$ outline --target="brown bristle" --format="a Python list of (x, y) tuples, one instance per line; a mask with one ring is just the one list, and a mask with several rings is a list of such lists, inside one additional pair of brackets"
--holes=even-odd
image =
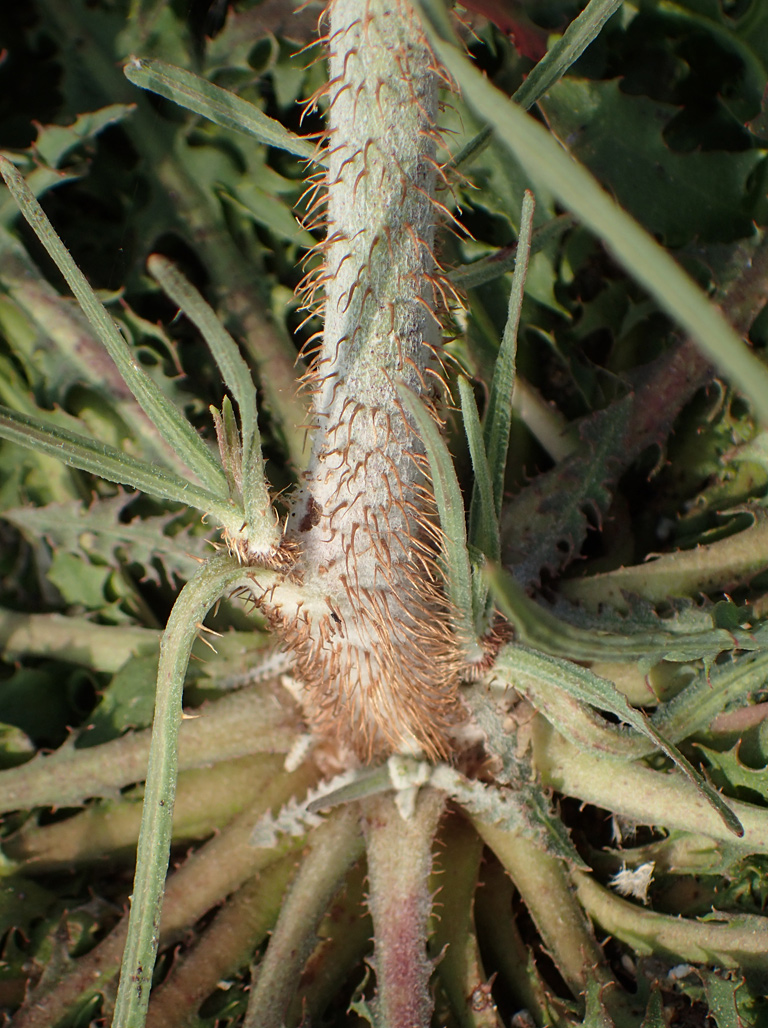
[(455, 217), (435, 196), (436, 185), (446, 186), (446, 172), (437, 157), (438, 86), (446, 77), (430, 49), (409, 0), (330, 0), (327, 8), (330, 81), (308, 101), (307, 110), (327, 99), (329, 126), (321, 141), (326, 178), (310, 183), (302, 199), (306, 227), (326, 227), (326, 238), (309, 252), (299, 293), (308, 320), (322, 313), (325, 329), (306, 340), (301, 355), (313, 359), (301, 385), (312, 392), (314, 437), (311, 458), (292, 501), (284, 535), (285, 564), (261, 565), (276, 576), (254, 573), (253, 595), (293, 657), (295, 676), (303, 686), (305, 713), (314, 730), (367, 761), (395, 751), (420, 752), (435, 760), (450, 755), (452, 731), (463, 717), (458, 688), (464, 671), (464, 643), (454, 632), (457, 621), (444, 595), (437, 557), (442, 539), (423, 445), (397, 390), (404, 384), (419, 396), (439, 423), (436, 404), (447, 395), (440, 341), (440, 315), (457, 302), (457, 295), (435, 257), (435, 221)]

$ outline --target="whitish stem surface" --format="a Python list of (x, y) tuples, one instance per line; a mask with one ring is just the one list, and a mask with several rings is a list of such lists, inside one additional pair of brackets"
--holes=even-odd
[(445, 735), (456, 711), (455, 644), (433, 557), (433, 507), (421, 444), (399, 400), (395, 385), (404, 383), (431, 404), (439, 381), (437, 303), (442, 286), (433, 255), (434, 242), (438, 79), (432, 55), (407, 0), (332, 0), (329, 6), (330, 98), (325, 263), (317, 285), (324, 293), (325, 329), (313, 369), (315, 439), (311, 459), (286, 529), (286, 540), (299, 555), (292, 575), (302, 580), (299, 614), (278, 589), (271, 598), (277, 609), (277, 622), (296, 658), (296, 670), (305, 687), (307, 712), (315, 727), (329, 732), (364, 758), (392, 749), (438, 754), (446, 751)]

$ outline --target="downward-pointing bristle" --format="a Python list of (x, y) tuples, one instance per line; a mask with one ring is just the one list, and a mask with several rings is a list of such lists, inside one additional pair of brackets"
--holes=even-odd
[(316, 428), (311, 459), (293, 503), (285, 532), (297, 555), (291, 578), (301, 582), (302, 610), (272, 594), (270, 614), (294, 658), (296, 675), (304, 686), (306, 714), (314, 727), (367, 759), (396, 750), (421, 751), (434, 758), (448, 754), (450, 729), (458, 719), (459, 646), (453, 634), (451, 613), (442, 592), (436, 556), (440, 538), (422, 444), (396, 390), (403, 382), (432, 406), (441, 389), (439, 309), (452, 302), (453, 294), (434, 258), (435, 219), (446, 211), (434, 196), (440, 169), (436, 156), (439, 70), (408, 0), (331, 0), (328, 6), (330, 63), (325, 193), (311, 193), (308, 218), (326, 217), (326, 239), (317, 248), (323, 263), (304, 279), (305, 306), (323, 305), (324, 329), (309, 375)]

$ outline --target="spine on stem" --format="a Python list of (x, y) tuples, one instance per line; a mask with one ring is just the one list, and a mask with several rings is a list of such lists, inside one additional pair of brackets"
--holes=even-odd
[(440, 391), (439, 326), (436, 313), (444, 287), (434, 258), (437, 115), (439, 71), (408, 0), (331, 0), (328, 8), (330, 65), (324, 261), (308, 292), (322, 294), (324, 329), (311, 370), (314, 443), (308, 467), (294, 501), (285, 536), (299, 555), (293, 573), (301, 577), (303, 604), (297, 616), (278, 615), (305, 691), (307, 713), (316, 728), (352, 747), (363, 760), (394, 749), (442, 755), (458, 709), (456, 645), (434, 558), (437, 537), (431, 489), (421, 443), (398, 398), (397, 386), (403, 382), (431, 406)]

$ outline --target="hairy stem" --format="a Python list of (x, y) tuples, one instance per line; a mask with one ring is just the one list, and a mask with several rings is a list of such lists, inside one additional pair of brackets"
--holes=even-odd
[(427, 957), (425, 943), (432, 902), (429, 880), (432, 864), (432, 844), (445, 799), (442, 793), (426, 788), (420, 791), (413, 816), (405, 820), (391, 794), (368, 800), (364, 806), (370, 889), (369, 904), (374, 924), (377, 995), (374, 1015), (376, 1028), (429, 1028), (433, 1005), (429, 987), (433, 964)]
[(564, 863), (518, 833), (506, 832), (476, 820), (475, 827), (512, 877), (561, 975), (576, 996), (584, 995), (589, 977), (596, 976), (607, 985), (610, 975), (601, 952), (590, 931), (588, 923), (575, 899)]
[(284, 894), (294, 870), (295, 854), (291, 853), (270, 865), (235, 892), (219, 912), (207, 932), (198, 940), (193, 949), (177, 960), (168, 979), (152, 994), (146, 1028), (170, 1028), (195, 1025), (197, 1009), (220, 981), (235, 973), (249, 961), (255, 948), (260, 944), (277, 919)]
[(455, 710), (454, 645), (434, 566), (433, 505), (421, 445), (396, 390), (402, 383), (430, 403), (438, 378), (436, 306), (444, 287), (434, 260), (438, 72), (408, 0), (332, 0), (328, 7), (330, 62), (326, 241), (321, 276), (307, 288), (323, 290), (325, 326), (313, 368), (315, 440), (309, 465), (294, 501), (286, 535), (300, 553), (296, 569), (305, 583), (298, 617), (279, 607), (283, 632), (296, 657), (297, 674), (306, 687), (308, 713), (316, 728), (327, 731), (365, 758), (391, 749), (423, 750), (432, 755), (445, 751), (444, 732)]
[(278, 922), (265, 957), (258, 969), (243, 1028), (281, 1028), (296, 988), (297, 979), (316, 942), (317, 925), (352, 864), (363, 854), (357, 806), (347, 806), (336, 811), (312, 834), (308, 852), (284, 901)]
[[(290, 797), (303, 794), (317, 780), (317, 772), (309, 765), (303, 765), (292, 774), (276, 776), (253, 805), (170, 875), (165, 885), (160, 940), (162, 944), (178, 939), (210, 909), (259, 871), (302, 845), (302, 840), (291, 837), (281, 839), (276, 847), (264, 848), (252, 846), (251, 839), (254, 825), (266, 811), (279, 809)], [(111, 995), (128, 931), (127, 914), (105, 938), (84, 956), (73, 963), (54, 988), (38, 996), (33, 989), (14, 1018), (14, 1028), (47, 1028), (58, 1023), (83, 996), (99, 992)], [(115, 1020), (121, 1028), (127, 1023)]]

